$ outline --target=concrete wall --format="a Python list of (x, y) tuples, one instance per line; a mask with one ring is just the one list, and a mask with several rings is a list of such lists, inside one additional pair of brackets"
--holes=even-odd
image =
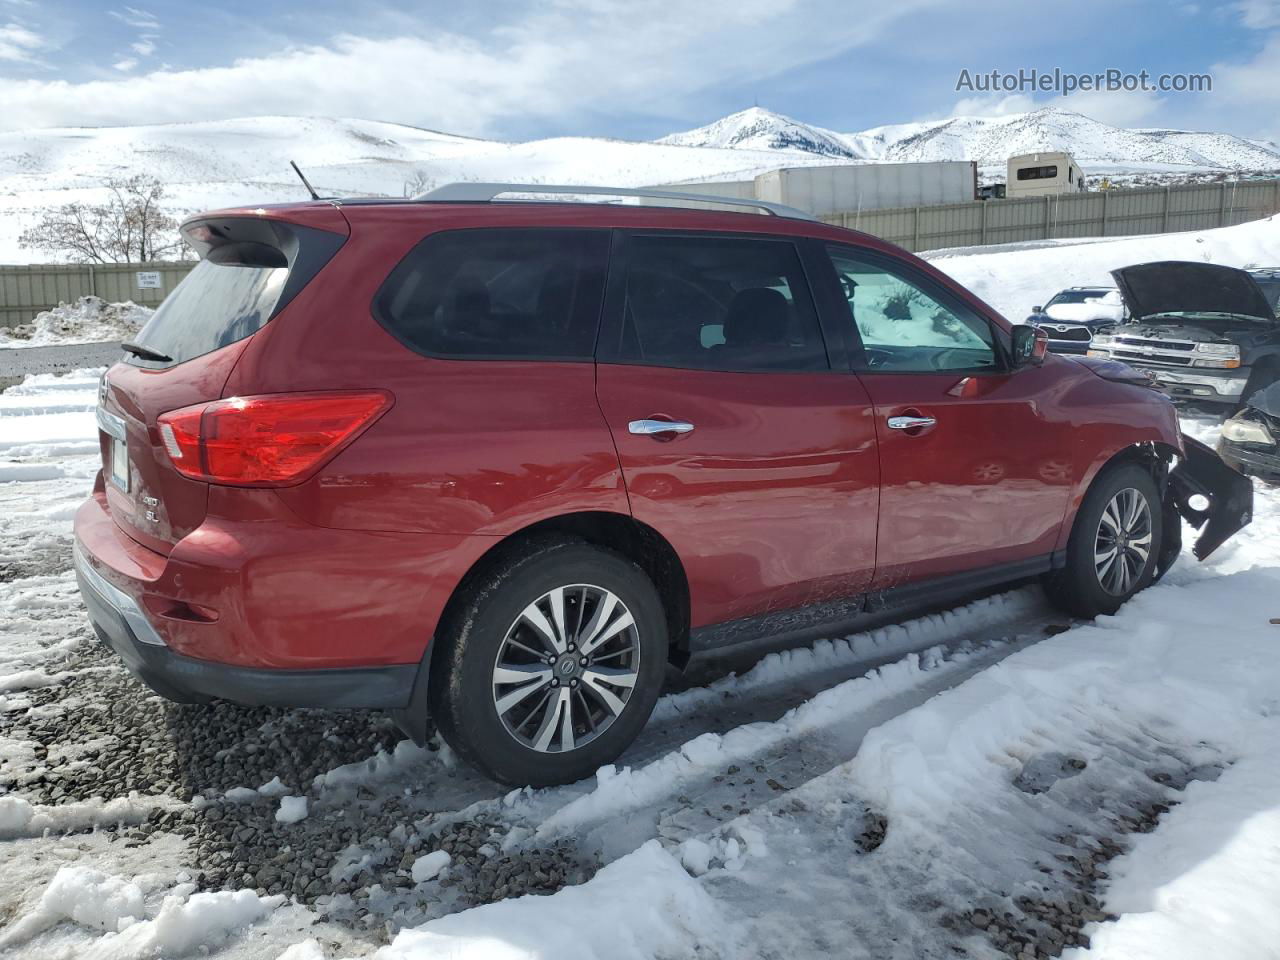
[(841, 212), (822, 216), (823, 221), (876, 235), (914, 252), (946, 248), (1053, 239), (1155, 234), (1228, 226), (1280, 213), (1280, 179), (1141, 189), (1100, 191), (1035, 198), (980, 201), (971, 203)]
[[(73, 302), (82, 296), (96, 295), (110, 302), (131, 300), (137, 303), (152, 306), (157, 305), (195, 265), (195, 261), (182, 263), (0, 266), (0, 325), (11, 327), (28, 322), (39, 312), (56, 306), (61, 302)], [(160, 273), (159, 288), (138, 288), (137, 277), (139, 271)]]

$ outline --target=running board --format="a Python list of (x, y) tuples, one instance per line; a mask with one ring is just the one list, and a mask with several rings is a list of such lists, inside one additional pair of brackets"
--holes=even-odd
[[(1183, 433), (1184, 454), (1169, 476), (1168, 496), (1177, 512), (1194, 529), (1202, 531), (1191, 550), (1197, 559), (1203, 561), (1228, 539), (1252, 521), (1253, 487), (1249, 479), (1224, 463), (1213, 449)], [(1197, 495), (1207, 499), (1207, 506), (1200, 510), (1190, 504), (1191, 499)]]

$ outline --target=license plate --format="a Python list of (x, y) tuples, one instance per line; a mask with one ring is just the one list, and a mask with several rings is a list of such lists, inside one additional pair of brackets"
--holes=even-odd
[(111, 482), (124, 492), (129, 492), (129, 466), (127, 441), (112, 437), (111, 450)]

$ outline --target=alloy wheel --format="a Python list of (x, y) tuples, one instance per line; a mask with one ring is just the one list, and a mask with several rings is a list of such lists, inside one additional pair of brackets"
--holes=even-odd
[(1114, 596), (1123, 596), (1131, 591), (1145, 569), (1151, 552), (1153, 526), (1150, 508), (1145, 496), (1136, 488), (1124, 488), (1113, 496), (1101, 516), (1095, 540), (1095, 569), (1099, 583), (1106, 592)]
[(623, 712), (638, 680), (640, 657), (639, 637), (633, 615), (618, 596), (605, 588), (588, 584), (575, 584), (552, 589), (525, 607), (507, 631), (495, 660), (492, 681), (493, 704), (507, 732), (525, 747), (544, 753), (569, 752), (599, 737)]

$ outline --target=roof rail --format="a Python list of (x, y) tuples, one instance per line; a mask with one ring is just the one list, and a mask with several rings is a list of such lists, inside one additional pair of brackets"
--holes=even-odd
[(760, 200), (642, 188), (623, 188), (571, 185), (526, 184), (487, 182), (456, 182), (443, 185), (425, 193), (413, 197), (413, 201), (432, 202), (490, 202), (505, 194), (578, 195), (632, 197), (683, 201), (751, 208), (779, 217), (816, 221), (816, 217), (792, 207)]

